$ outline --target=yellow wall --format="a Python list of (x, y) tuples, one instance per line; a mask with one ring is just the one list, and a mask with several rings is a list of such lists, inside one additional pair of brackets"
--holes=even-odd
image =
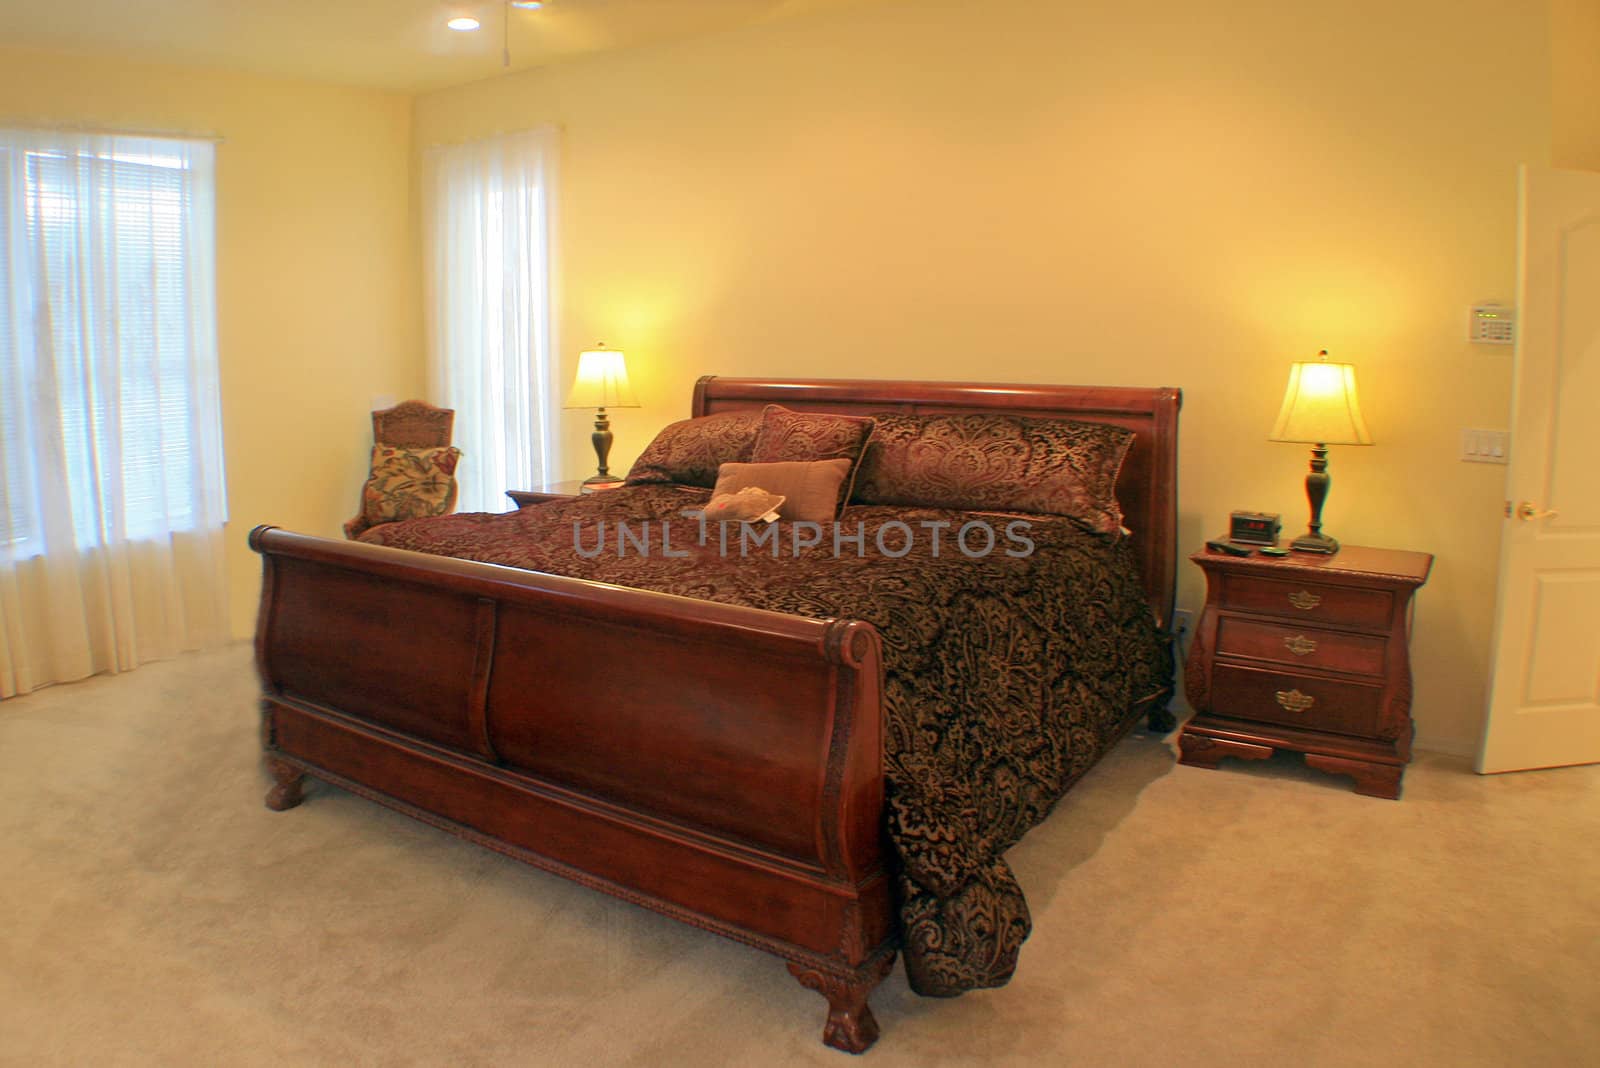
[[(1464, 341), (1469, 304), (1514, 297), (1516, 165), (1551, 157), (1551, 61), (1546, 8), (1517, 0), (1365, 0), (1333, 5), (1145, 0), (1108, 4), (924, 0), (836, 12), (565, 65), (421, 97), (414, 112), (418, 147), (555, 121), (564, 127), (560, 349), (567, 360), (596, 337), (627, 350), (644, 409), (616, 413), (618, 466), (625, 466), (660, 425), (683, 414), (699, 373), (938, 378), (1183, 386), (1181, 539), (1185, 553), (1222, 530), (1231, 508), (1281, 511), (1291, 531), (1304, 528), (1306, 448), (1266, 442), (1290, 363), (1323, 347), (1358, 366), (1375, 448), (1334, 448), (1327, 529), (1345, 541), (1434, 551), (1439, 561), (1418, 606), (1414, 652), (1420, 742), (1463, 752), (1475, 745), (1482, 718), (1505, 469), (1457, 462), (1460, 428), (1507, 425), (1511, 351)], [(591, 462), (583, 412), (565, 415), (566, 473), (581, 476)], [(1183, 564), (1180, 606), (1196, 609), (1203, 596), (1197, 568)]]
[(1552, 48), (1553, 161), (1556, 166), (1600, 171), (1600, 0), (1551, 0)]
[(410, 199), (410, 98), (403, 94), (325, 87), (250, 76), (27, 52), (0, 51), (0, 121), (215, 134), (225, 139), (218, 152), (218, 258), (219, 345), (231, 520), (228, 535), (233, 631), (240, 637), (253, 632), (260, 564), (245, 542), (250, 527), (267, 521), (300, 531), (339, 536), (341, 523), (356, 512), (371, 434), (366, 417), (375, 395), (417, 395), (423, 385), (415, 220)]

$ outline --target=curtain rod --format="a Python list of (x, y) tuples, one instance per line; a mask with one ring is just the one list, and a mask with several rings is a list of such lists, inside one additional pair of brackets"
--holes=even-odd
[(219, 145), (226, 142), (226, 138), (215, 133), (175, 130), (144, 129), (127, 127), (110, 127), (84, 123), (68, 123), (49, 120), (15, 121), (0, 119), (0, 128), (45, 133), (71, 133), (102, 136), (119, 136), (164, 139), (204, 141)]

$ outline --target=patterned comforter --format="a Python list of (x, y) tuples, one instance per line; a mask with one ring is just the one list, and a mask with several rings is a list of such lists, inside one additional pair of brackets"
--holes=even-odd
[[(1026, 901), (1003, 856), (1120, 735), (1131, 705), (1172, 686), (1171, 650), (1154, 624), (1125, 538), (1087, 533), (1067, 519), (856, 505), (842, 512), (837, 555), (833, 531), (820, 530), (818, 544), (797, 550), (790, 524), (779, 524), (772, 545), (740, 546), (739, 527), (730, 523), (725, 556), (720, 531), (679, 513), (705, 505), (710, 491), (675, 485), (642, 485), (534, 506), (503, 515), (472, 513), (382, 525), (361, 536), (367, 542), (819, 618), (854, 618), (872, 623), (883, 636), (885, 669), (887, 830), (899, 861), (897, 881), (907, 970), (916, 992), (943, 997), (1008, 981), (1031, 925)], [(978, 519), (996, 535), (992, 551), (979, 557), (988, 539), (974, 527), (961, 550), (960, 527)], [(663, 529), (674, 555), (661, 552)]]

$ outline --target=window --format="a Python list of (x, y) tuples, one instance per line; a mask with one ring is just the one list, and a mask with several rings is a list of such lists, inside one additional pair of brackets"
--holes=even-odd
[(431, 399), (456, 410), (455, 435), (464, 455), (457, 473), (461, 511), (509, 509), (504, 490), (544, 485), (555, 467), (553, 421), (553, 370), (550, 303), (551, 221), (554, 214), (555, 130), (548, 128), (430, 150), (426, 156), (425, 191)]
[(85, 549), (124, 540), (149, 540), (223, 518), (213, 305), (210, 143), (16, 133), (0, 135), (0, 295), (0, 385), (0, 428), (5, 452), (0, 471), (0, 547), (14, 558), (44, 553), (47, 495), (64, 495), (75, 547)]
[(215, 321), (214, 147), (210, 142), (0, 129), (0, 650), (0, 697), (225, 640), (227, 613), (221, 535), (226, 520)]

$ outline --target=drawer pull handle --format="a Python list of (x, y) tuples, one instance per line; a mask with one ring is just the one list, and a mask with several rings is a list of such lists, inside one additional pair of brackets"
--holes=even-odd
[(1321, 602), (1321, 596), (1304, 590), (1288, 594), (1288, 599), (1291, 605), (1299, 609), (1308, 611), (1317, 607)]
[(1307, 638), (1302, 635), (1297, 635), (1283, 638), (1283, 643), (1288, 650), (1297, 656), (1305, 656), (1315, 651), (1318, 646), (1317, 641)]
[(1295, 713), (1301, 713), (1311, 708), (1315, 701), (1314, 697), (1294, 689), (1289, 691), (1277, 691), (1275, 695), (1278, 704), (1286, 710)]

